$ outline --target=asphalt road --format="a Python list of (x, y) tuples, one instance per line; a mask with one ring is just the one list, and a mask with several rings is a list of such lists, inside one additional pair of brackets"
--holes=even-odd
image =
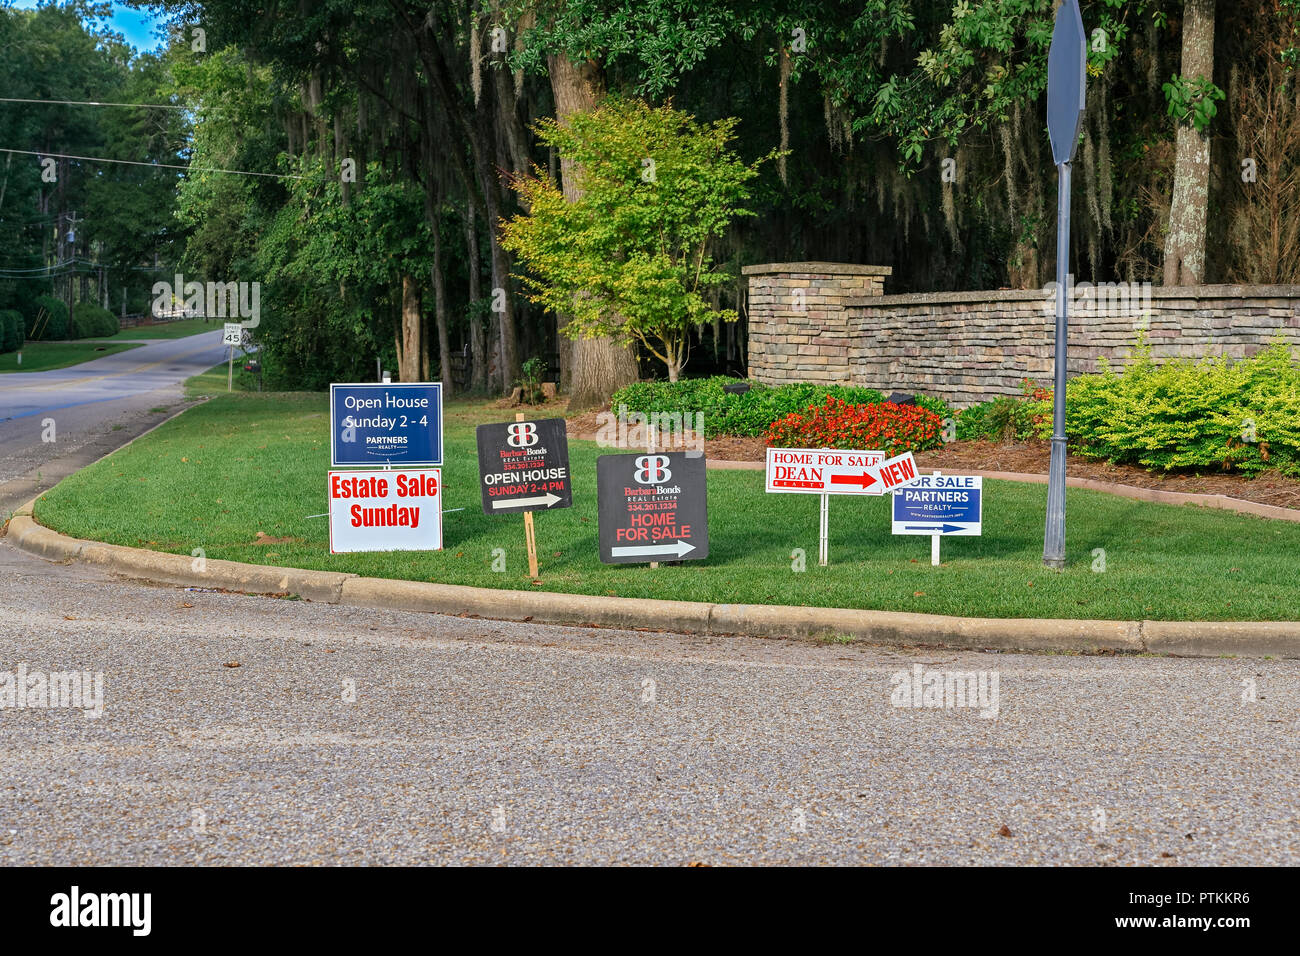
[[(219, 329), (183, 338), (157, 341), (76, 366), (42, 372), (0, 374), (0, 516), (62, 478), (157, 423), (183, 401), (183, 380), (209, 369), (226, 358)], [(53, 420), (53, 442), (47, 440), (49, 419)]]
[[(0, 864), (172, 863), (869, 863), (1300, 864), (1300, 762), (1296, 755), (1300, 662), (1010, 655), (561, 628), (371, 610), (134, 584), (83, 567), (53, 565), (0, 545), (0, 692), (6, 670), (102, 672), (103, 716), (67, 709), (0, 709)], [(968, 707), (893, 707), (896, 673), (981, 670), (999, 681), (996, 719)]]

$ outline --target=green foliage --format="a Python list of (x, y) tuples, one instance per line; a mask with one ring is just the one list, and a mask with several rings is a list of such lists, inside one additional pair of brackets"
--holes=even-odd
[(1162, 87), (1166, 98), (1168, 115), (1175, 118), (1177, 122), (1190, 124), (1199, 132), (1204, 132), (1209, 126), (1217, 112), (1217, 102), (1225, 99), (1226, 93), (1214, 84), (1211, 79), (1201, 76), (1189, 80), (1175, 73)]
[(323, 389), (332, 381), (370, 380), (377, 356), (392, 364), (394, 336), (399, 316), (402, 274), (428, 275), (431, 251), (421, 192), (408, 181), (390, 182), (379, 164), (370, 164), (366, 185), (344, 203), (339, 178), (322, 163), (301, 166), (301, 178), (293, 181), (291, 197), (269, 223), (258, 247), (253, 274), (264, 277), (261, 324), (255, 334), (264, 351), (268, 388)]
[[(704, 414), (704, 430), (706, 437), (726, 435), (743, 436), (763, 436), (772, 422), (792, 413), (803, 413), (812, 407), (824, 405), (829, 397), (854, 405), (879, 404), (886, 398), (877, 390), (864, 387), (798, 383), (776, 386), (747, 381), (751, 388), (741, 395), (724, 392), (725, 385), (742, 383), (748, 380), (719, 376), (707, 378), (687, 379), (676, 382), (655, 381), (634, 383), (616, 392), (611, 401), (611, 408), (617, 412), (622, 406), (630, 413)], [(918, 403), (944, 420), (953, 413), (941, 400), (917, 395)]]
[(542, 387), (547, 371), (547, 364), (541, 357), (532, 357), (522, 363), (520, 378), (516, 381), (516, 385), (521, 388), (521, 399), (523, 403), (531, 405), (543, 404), (544, 400), (544, 395)]
[(581, 199), (571, 202), (541, 169), (512, 183), (527, 211), (503, 225), (502, 244), (528, 266), (520, 277), (531, 301), (571, 318), (562, 331), (571, 337), (615, 336), (628, 343), (638, 342), (667, 365), (673, 380), (686, 360), (689, 330), (702, 324), (737, 319), (735, 310), (714, 308), (710, 291), (733, 277), (714, 267), (708, 250), (735, 217), (753, 215), (744, 205), (749, 195), (746, 183), (757, 175), (758, 164), (746, 165), (730, 150), (736, 119), (704, 124), (673, 108), (614, 98), (592, 112), (574, 115), (568, 125), (545, 119), (536, 129), (541, 143), (576, 165)]
[(27, 318), (26, 339), (50, 341), (67, 339), (68, 335), (68, 312), (66, 304), (61, 300), (52, 296), (44, 295), (36, 298), (34, 311)]
[(1140, 342), (1134, 361), (1121, 374), (1107, 368), (1101, 374), (1076, 377), (1067, 388), (1067, 433), (1082, 455), (1168, 471), (1178, 469), (1218, 469), (1253, 474), (1272, 468), (1286, 475), (1300, 475), (1300, 367), (1286, 343), (1280, 340), (1251, 358), (1235, 362), (1222, 357), (1195, 362), (1173, 361), (1156, 366), (1145, 342)]
[(8, 352), (17, 350), (24, 343), (24, 323), (21, 313), (15, 310), (2, 310), (0, 314), (0, 352)]
[[(1087, 457), (1160, 470), (1219, 470), (1253, 475), (1272, 468), (1285, 475), (1300, 475), (1300, 365), (1282, 339), (1250, 358), (1234, 362), (1222, 356), (1194, 362), (1179, 359), (1156, 365), (1145, 337), (1139, 338), (1131, 363), (1119, 373), (1104, 363), (1101, 373), (1080, 375), (1068, 382), (1066, 432), (1074, 452)], [(1024, 398), (1005, 396), (962, 410), (957, 419), (958, 440), (982, 439), (1007, 442), (1049, 438), (1052, 430), (1051, 392), (1026, 386)]]
[(1050, 437), (1053, 411), (1051, 390), (1034, 386), (1028, 379), (1022, 385), (1022, 397), (1003, 396), (966, 408), (956, 415), (956, 440), (986, 440), (998, 442), (1021, 442), (1033, 439)]
[(92, 302), (79, 302), (74, 307), (68, 337), (73, 339), (90, 338), (107, 338), (120, 332), (120, 321), (112, 312)]
[(1024, 400), (1011, 396), (1000, 396), (992, 400), (968, 407), (959, 413), (956, 420), (956, 439), (961, 440), (987, 440), (999, 442), (1023, 441), (1037, 436), (1028, 413), (1027, 404)]
[(953, 412), (950, 406), (943, 400), (934, 396), (919, 394), (914, 394), (915, 404), (929, 411), (935, 415), (943, 422), (953, 418)]

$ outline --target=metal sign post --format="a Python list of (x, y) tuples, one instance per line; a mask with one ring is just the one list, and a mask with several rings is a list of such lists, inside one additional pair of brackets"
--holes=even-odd
[(1058, 202), (1054, 382), (1054, 421), (1051, 450), (1043, 561), (1048, 568), (1061, 569), (1065, 564), (1065, 484), (1066, 454), (1065, 415), (1068, 326), (1068, 262), (1070, 227), (1071, 164), (1076, 152), (1086, 95), (1086, 40), (1077, 0), (1064, 0), (1057, 11), (1048, 61), (1048, 91), (1047, 120), (1054, 161), (1058, 170)]
[(235, 346), (242, 343), (242, 326), (238, 323), (223, 323), (223, 344), (229, 347), (228, 366), (228, 392), (233, 390), (233, 355)]

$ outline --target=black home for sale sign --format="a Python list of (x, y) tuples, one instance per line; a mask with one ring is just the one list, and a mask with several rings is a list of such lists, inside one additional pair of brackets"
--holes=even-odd
[(488, 514), (508, 514), (572, 506), (572, 490), (565, 424), (563, 418), (479, 425), (476, 434), (483, 511)]
[(639, 563), (707, 558), (708, 546), (705, 457), (699, 452), (607, 455), (597, 458), (597, 471), (600, 557), (603, 563)]

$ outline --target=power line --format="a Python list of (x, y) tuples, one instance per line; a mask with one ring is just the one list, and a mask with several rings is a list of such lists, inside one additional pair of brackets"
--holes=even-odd
[(131, 103), (42, 99), (14, 98), (0, 97), (0, 102), (35, 104), (64, 105), (106, 107), (124, 107), (170, 109), (179, 110), (190, 110), (195, 108), (189, 106), (170, 104), (151, 104)]
[(193, 166), (102, 158), (75, 155), (4, 148), (0, 146), (0, 152), (31, 155), (39, 157), (62, 158), (91, 162), (112, 163), (147, 167), (158, 169), (174, 169), (192, 173), (219, 173), (285, 179), (302, 179), (307, 177), (291, 174), (278, 174), (217, 168), (193, 167)]

